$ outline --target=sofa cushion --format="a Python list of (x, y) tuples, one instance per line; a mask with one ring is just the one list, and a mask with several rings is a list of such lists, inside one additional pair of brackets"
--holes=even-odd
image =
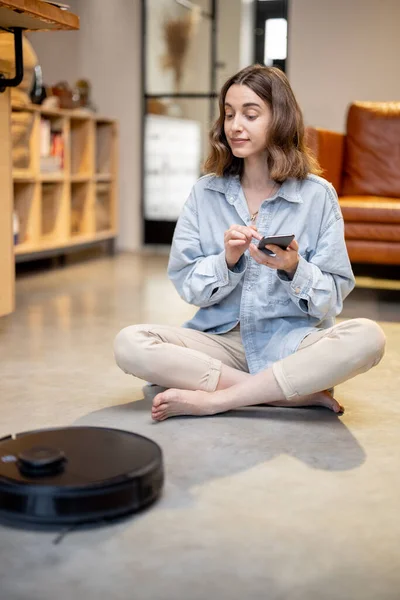
[(400, 224), (400, 198), (396, 199), (384, 197), (368, 196), (340, 196), (339, 201), (344, 219), (346, 221), (381, 223), (389, 223)]
[(389, 224), (387, 223), (383, 224), (347, 222), (345, 224), (345, 236), (346, 240), (351, 240), (349, 239), (358, 240), (383, 241), (400, 243), (400, 224)]
[(347, 131), (345, 151), (343, 186), (341, 191), (342, 195), (373, 195), (400, 198), (400, 102), (357, 102), (350, 106), (347, 119)]
[(352, 263), (368, 263), (375, 264), (400, 265), (400, 243), (374, 241), (358, 240), (346, 240), (346, 244), (350, 259)]
[(334, 132), (327, 130), (308, 126), (305, 131), (306, 143), (311, 152), (317, 159), (322, 170), (322, 176), (330, 182), (339, 194), (342, 186), (343, 157), (345, 134)]

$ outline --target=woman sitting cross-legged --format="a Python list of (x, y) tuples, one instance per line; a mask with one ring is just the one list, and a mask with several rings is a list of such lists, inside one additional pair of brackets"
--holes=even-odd
[[(206, 175), (195, 184), (177, 223), (169, 259), (168, 274), (182, 298), (199, 308), (194, 317), (181, 327), (162, 325), (134, 325), (124, 328), (115, 339), (115, 356), (122, 371), (167, 388), (153, 399), (152, 416), (157, 422), (176, 415), (210, 415), (245, 406), (261, 404), (290, 407), (322, 405), (338, 413), (344, 409), (332, 395), (333, 387), (377, 365), (384, 354), (385, 336), (377, 323), (366, 319), (354, 319), (334, 324), (342, 309), (344, 300), (354, 287), (354, 279), (344, 240), (344, 224), (336, 193), (332, 185), (318, 175), (318, 166), (305, 146), (303, 118), (286, 76), (278, 69), (255, 65), (242, 70), (227, 81), (220, 93), (220, 115), (210, 133), (211, 150), (205, 165)], [(267, 246), (273, 255), (266, 254), (257, 247), (261, 237), (294, 233), (295, 238), (285, 250), (277, 245)]]

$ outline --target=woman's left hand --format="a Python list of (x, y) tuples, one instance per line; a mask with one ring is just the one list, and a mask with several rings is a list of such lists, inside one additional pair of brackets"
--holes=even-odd
[(272, 251), (277, 256), (270, 256), (259, 250), (255, 244), (250, 244), (249, 248), (249, 252), (253, 259), (258, 263), (277, 270), (282, 270), (286, 272), (290, 278), (293, 278), (298, 266), (299, 258), (298, 252), (299, 246), (296, 240), (293, 240), (286, 250), (284, 250), (278, 246), (274, 245), (267, 245), (266, 248)]

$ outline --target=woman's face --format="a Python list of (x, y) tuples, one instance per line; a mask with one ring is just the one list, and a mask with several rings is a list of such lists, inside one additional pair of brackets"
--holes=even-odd
[(246, 158), (265, 152), (268, 129), (272, 118), (272, 113), (269, 105), (247, 86), (238, 84), (233, 84), (228, 90), (225, 100), (225, 110), (224, 131), (229, 145), (234, 156), (241, 158)]

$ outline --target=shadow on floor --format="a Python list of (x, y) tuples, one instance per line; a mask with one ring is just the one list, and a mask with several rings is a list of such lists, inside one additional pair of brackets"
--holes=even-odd
[(196, 486), (208, 481), (231, 476), (248, 470), (282, 455), (288, 455), (315, 469), (331, 471), (344, 471), (358, 468), (367, 459), (364, 450), (338, 416), (323, 408), (290, 409), (270, 407), (250, 407), (211, 417), (176, 417), (160, 423), (153, 422), (150, 415), (151, 397), (126, 404), (114, 406), (91, 413), (78, 420), (75, 425), (112, 427), (132, 431), (150, 438), (159, 444), (163, 450), (167, 482), (174, 487), (187, 492)]

